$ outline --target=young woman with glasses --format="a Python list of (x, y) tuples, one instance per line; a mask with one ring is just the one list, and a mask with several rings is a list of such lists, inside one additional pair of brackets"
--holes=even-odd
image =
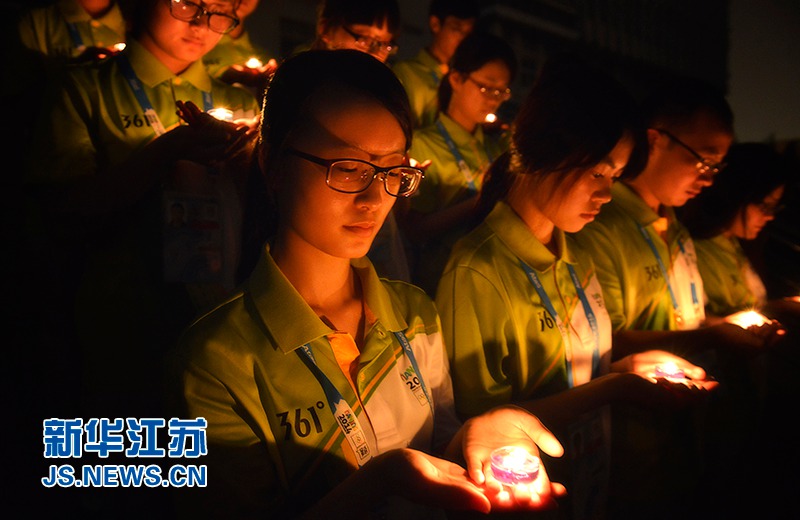
[(399, 50), (396, 41), (400, 28), (400, 10), (396, 0), (323, 0), (318, 4), (316, 34), (316, 39), (310, 48), (315, 49), (353, 49), (368, 53), (384, 63)]
[(419, 163), (430, 162), (426, 169), (426, 181), (417, 195), (409, 200), (408, 207), (398, 212), (398, 219), (412, 249), (412, 280), (433, 296), (441, 272), (453, 243), (475, 224), (475, 205), (485, 172), (489, 164), (507, 148), (507, 136), (490, 134), (483, 130), (488, 115), (495, 113), (503, 102), (510, 98), (510, 85), (516, 73), (516, 59), (513, 49), (500, 37), (481, 31), (474, 31), (463, 39), (455, 51), (448, 72), (439, 85), (439, 113), (433, 125), (415, 131), (414, 142), (409, 155)]
[(750, 243), (757, 239), (766, 225), (773, 220), (780, 209), (786, 187), (790, 180), (790, 165), (770, 144), (750, 142), (733, 144), (725, 158), (728, 165), (723, 175), (716, 177), (713, 185), (704, 189), (699, 195), (677, 210), (678, 217), (693, 237), (706, 298), (706, 308), (709, 315), (721, 317), (744, 310), (757, 309), (769, 313), (765, 306), (768, 301), (767, 289), (742, 246), (742, 241)]
[(550, 483), (544, 470), (536, 482), (504, 495), (488, 470), (489, 451), (505, 445), (518, 445), (536, 453), (535, 440), (548, 454), (560, 455), (560, 446), (531, 414), (514, 407), (497, 408), (463, 425), (455, 418), (448, 366), (437, 314), (432, 302), (421, 290), (406, 283), (379, 279), (366, 255), (382, 223), (397, 200), (413, 195), (424, 174), (406, 163), (411, 137), (411, 115), (405, 91), (390, 69), (364, 53), (351, 50), (311, 50), (294, 55), (280, 65), (267, 90), (258, 156), (267, 189), (274, 201), (273, 226), (254, 271), (235, 296), (194, 323), (184, 335), (175, 356), (181, 416), (207, 419), (209, 487), (196, 495), (177, 495), (185, 507), (209, 516), (279, 516), (289, 518), (366, 518), (385, 514), (427, 518), (435, 510), (538, 509), (549, 506), (561, 487)]

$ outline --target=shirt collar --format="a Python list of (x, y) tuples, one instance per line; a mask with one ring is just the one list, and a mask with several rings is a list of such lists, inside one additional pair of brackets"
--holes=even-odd
[[(245, 284), (245, 292), (251, 295), (257, 311), (268, 332), (278, 346), (286, 353), (314, 340), (335, 332), (324, 323), (304, 300), (276, 265), (269, 253), (269, 246), (266, 246), (252, 275)], [(390, 295), (379, 279), (370, 261), (365, 258), (351, 260), (351, 264), (361, 281), (367, 308), (383, 325), (386, 329), (392, 332), (404, 330), (407, 326), (403, 316), (395, 309)]]
[(558, 250), (561, 254), (559, 259), (550, 250), (535, 237), (528, 226), (506, 202), (500, 200), (487, 217), (485, 221), (499, 239), (521, 260), (538, 271), (547, 271), (558, 259), (570, 264), (576, 264), (573, 255), (567, 246), (565, 234), (558, 228), (554, 228), (554, 237), (558, 246)]
[(207, 92), (211, 91), (211, 79), (202, 60), (198, 60), (191, 64), (189, 68), (181, 74), (176, 76), (150, 52), (135, 39), (131, 39), (128, 43), (125, 52), (138, 78), (145, 86), (152, 88), (164, 82), (178, 78), (181, 82), (186, 81), (198, 89)]

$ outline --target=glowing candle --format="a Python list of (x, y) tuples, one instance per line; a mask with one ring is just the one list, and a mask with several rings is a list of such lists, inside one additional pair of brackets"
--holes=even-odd
[(772, 322), (763, 315), (754, 310), (747, 311), (741, 311), (731, 315), (726, 318), (727, 321), (746, 329), (752, 326), (759, 326), (770, 323)]
[(684, 381), (686, 378), (683, 370), (678, 367), (674, 362), (667, 362), (662, 364), (656, 365), (655, 370), (655, 378), (664, 378), (670, 381)]
[(540, 459), (532, 455), (522, 448), (510, 446), (506, 446), (493, 451), (491, 455), (491, 466), (494, 477), (499, 481), (508, 485), (525, 484), (529, 484), (535, 480), (538, 476), (540, 464)]
[(497, 116), (493, 113), (490, 113), (485, 116), (485, 122), (488, 123), (493, 123), (497, 120)]
[(262, 62), (258, 59), (254, 57), (251, 57), (246, 61), (245, 66), (252, 69), (257, 69), (261, 67), (262, 67)]
[(209, 109), (208, 114), (220, 120), (229, 122), (233, 121), (233, 113), (230, 109), (224, 108), (214, 108), (210, 110)]
[(126, 45), (124, 42), (118, 42), (120, 43), (115, 43), (112, 47), (113, 50), (117, 52), (119, 52), (125, 49)]

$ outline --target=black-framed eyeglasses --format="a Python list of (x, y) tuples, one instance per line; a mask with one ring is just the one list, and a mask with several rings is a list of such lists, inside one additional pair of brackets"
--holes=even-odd
[(395, 197), (407, 197), (415, 192), (424, 176), (423, 170), (414, 167), (403, 165), (382, 168), (363, 160), (346, 158), (336, 159), (326, 159), (291, 148), (286, 148), (286, 152), (326, 168), (326, 185), (336, 191), (344, 193), (359, 193), (365, 191), (372, 183), (375, 178), (380, 175), (387, 193)]
[(361, 50), (370, 54), (375, 54), (384, 53), (390, 56), (396, 54), (398, 50), (398, 45), (393, 41), (380, 41), (368, 36), (358, 34), (346, 26), (341, 26), (350, 36), (354, 38), (357, 47)]
[(222, 34), (226, 34), (235, 28), (241, 21), (236, 17), (225, 13), (208, 11), (200, 4), (186, 0), (170, 0), (170, 12), (173, 17), (184, 22), (197, 22), (201, 17), (205, 16), (208, 27), (211, 31)]
[(716, 163), (702, 156), (693, 149), (667, 130), (659, 128), (655, 128), (656, 131), (665, 135), (671, 140), (683, 148), (696, 158), (698, 162), (695, 166), (700, 174), (704, 174), (709, 173), (713, 175), (717, 174), (726, 167), (726, 162), (720, 162)]
[(490, 98), (497, 99), (504, 101), (508, 100), (511, 96), (511, 89), (509, 88), (501, 89), (493, 88), (480, 82), (476, 80), (470, 76), (467, 76), (467, 79), (475, 84), (483, 95)]

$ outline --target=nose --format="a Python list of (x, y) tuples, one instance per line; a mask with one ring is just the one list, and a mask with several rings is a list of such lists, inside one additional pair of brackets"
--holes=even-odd
[(611, 191), (611, 187), (613, 184), (613, 180), (609, 179), (609, 182), (603, 185), (603, 187), (595, 191), (592, 196), (593, 200), (598, 201), (604, 204), (611, 201), (612, 197)]
[(384, 173), (377, 173), (373, 178), (369, 186), (363, 191), (358, 193), (356, 197), (356, 204), (361, 207), (374, 211), (376, 209), (382, 204), (386, 197), (391, 197), (385, 190), (384, 185)]
[(714, 175), (707, 173), (701, 173), (697, 179), (698, 183), (704, 187), (708, 187), (713, 185), (714, 179)]

